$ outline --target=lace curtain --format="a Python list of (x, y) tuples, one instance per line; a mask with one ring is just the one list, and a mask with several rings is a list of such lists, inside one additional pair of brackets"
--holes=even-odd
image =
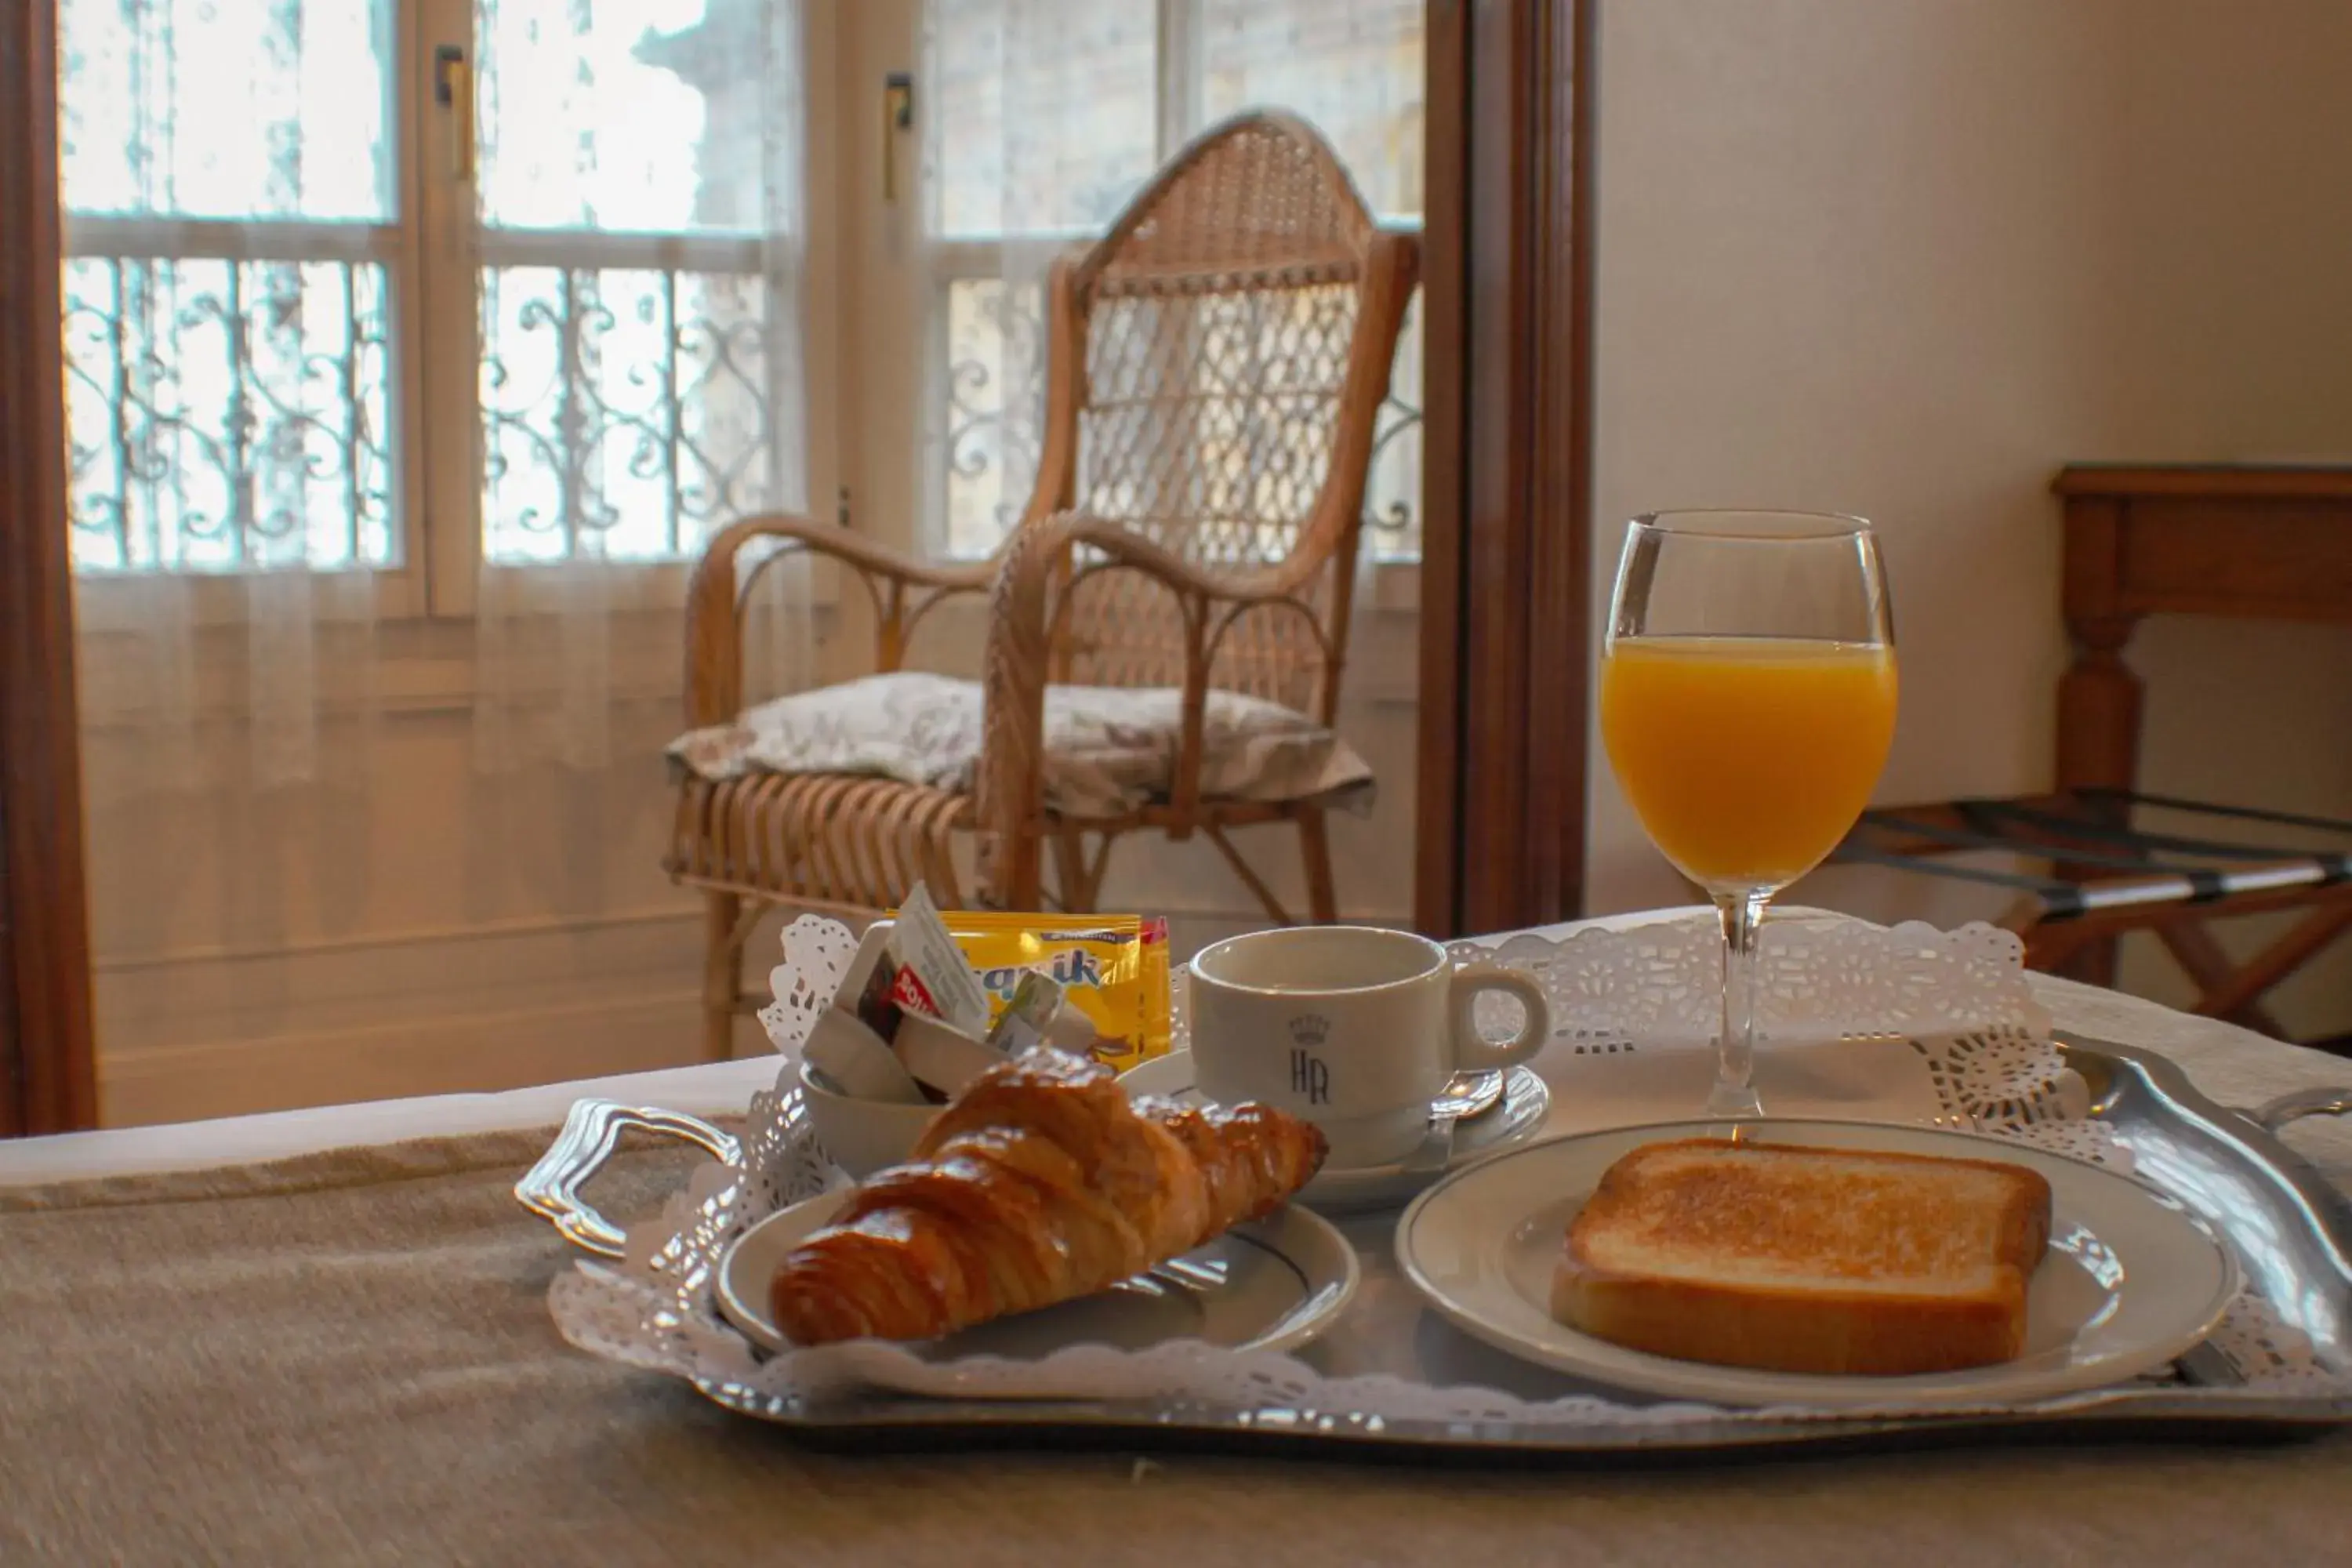
[[(922, 33), (925, 231), (945, 284), (944, 325), (930, 384), (945, 388), (927, 432), (926, 470), (944, 478), (932, 532), (951, 552), (971, 556), (990, 550), (1026, 503), (1043, 437), (1043, 281), (1055, 255), (1099, 233), (1162, 163), (1201, 130), (1246, 108), (1276, 107), (1300, 114), (1330, 140), (1384, 222), (1418, 225), (1423, 190), (1425, 6), (1417, 0), (928, 0)], [(1375, 463), (1364, 559), (1418, 554), (1420, 337), (1410, 322)]]
[[(477, 587), (482, 666), (475, 734), (477, 767), (494, 773), (540, 763), (590, 772), (613, 763), (614, 709), (667, 682), (684, 659), (677, 618), (687, 568), (709, 536), (741, 516), (806, 509), (803, 358), (806, 105), (803, 16), (797, 0), (708, 0), (698, 16), (667, 0), (606, 0), (593, 7), (556, 0), (483, 0), (478, 29), (480, 163), (473, 242), (481, 282), (483, 546)], [(812, 663), (805, 570), (797, 562), (761, 575), (747, 654), (755, 679), (803, 685)], [(548, 235), (566, 235), (560, 255), (548, 254)]]
[[(805, 505), (801, 333), (805, 94), (798, 0), (476, 0), (411, 16), (400, 0), (59, 0), (69, 499), (96, 790), (279, 792), (342, 778), (364, 785), (384, 700), (471, 702), (476, 767), (599, 770), (641, 760), (615, 754), (615, 705), (676, 702), (684, 579), (707, 539), (739, 516)], [(783, 571), (763, 578), (754, 657), (804, 667), (802, 579)]]
[[(367, 90), (386, 78), (389, 30), (369, 5), (195, 5), (160, 0), (65, 0), (60, 8), (62, 194), (68, 211), (64, 293), (71, 551), (78, 575), (85, 710), (103, 733), (91, 785), (171, 791), (213, 782), (272, 791), (363, 763), (375, 705), (377, 594), (371, 571), (400, 563), (392, 352), (395, 203), (387, 97)], [(200, 743), (200, 727), (215, 721), (242, 726), (244, 745)]]

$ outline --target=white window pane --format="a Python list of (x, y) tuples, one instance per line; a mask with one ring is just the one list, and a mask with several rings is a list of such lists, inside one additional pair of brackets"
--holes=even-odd
[(520, 268), (484, 268), (482, 276), (483, 542), (489, 559), (512, 564), (580, 558), (655, 561), (695, 552), (709, 532), (735, 517), (772, 504), (775, 483), (764, 281), (757, 277), (643, 269)]
[(1157, 7), (1153, 0), (931, 0), (928, 79), (933, 217), (937, 233), (970, 237), (1095, 228), (1106, 224), (1157, 166)]
[(1366, 528), (1362, 536), (1362, 552), (1375, 559), (1418, 559), (1421, 551), (1420, 521), (1423, 458), (1422, 308), (1417, 297), (1408, 309), (1392, 369), (1389, 398), (1380, 410), (1366, 493)]
[(795, 174), (796, 161), (768, 155), (774, 93), (790, 89), (782, 52), (791, 37), (763, 5), (720, 0), (708, 6), (688, 0), (479, 0), (477, 6), (478, 183), (481, 218), (492, 227), (684, 233), (763, 232), (767, 213), (791, 207), (794, 194), (766, 183)]
[(70, 212), (192, 217), (385, 221), (393, 215), (393, 152), (387, 129), (393, 0), (62, 0), (59, 15), (63, 195)]
[(948, 336), (948, 408), (945, 443), (948, 551), (958, 557), (983, 556), (995, 548), (1027, 502), (1042, 446), (1044, 405), (1042, 289), (1001, 279), (971, 279), (948, 284), (945, 303)]
[(370, 263), (147, 259), (81, 256), (67, 261), (64, 281), (71, 552), (78, 571), (236, 571), (281, 566), (391, 565), (397, 559), (388, 433), (387, 278)]
[[(1425, 6), (1417, 0), (1196, 0), (1200, 101), (1204, 118), (1212, 121), (1253, 106), (1286, 109), (1312, 123), (1334, 146), (1368, 203), (1385, 218), (1417, 221), (1423, 212), (1425, 133)], [(1381, 411), (1367, 491), (1363, 550), (1375, 558), (1412, 558), (1419, 555), (1419, 503), (1422, 470), (1420, 309), (1409, 313), (1394, 363), (1389, 400)]]
[[(480, 215), (494, 237), (530, 230), (533, 265), (490, 265), (481, 271), (482, 530), (486, 557), (508, 564), (583, 558), (651, 561), (693, 554), (711, 531), (741, 515), (782, 504), (799, 477), (781, 471), (778, 401), (795, 382), (784, 298), (800, 218), (803, 118), (794, 8), (746, 0), (476, 0)], [(681, 267), (638, 241), (615, 247), (606, 236), (677, 235), (704, 240), (703, 254)], [(721, 235), (751, 242), (709, 247)]]
[(1197, 0), (1201, 101), (1207, 122), (1253, 106), (1287, 109), (1314, 124), (1335, 146), (1372, 208), (1387, 216), (1418, 216), (1423, 210), (1424, 123), (1424, 5), (1419, 0)]

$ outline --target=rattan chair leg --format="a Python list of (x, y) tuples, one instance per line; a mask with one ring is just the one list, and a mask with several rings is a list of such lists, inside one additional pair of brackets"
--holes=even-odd
[(1055, 889), (1064, 913), (1090, 913), (1098, 912), (1101, 889), (1112, 847), (1119, 835), (1116, 830), (1105, 829), (1099, 835), (1099, 846), (1092, 856), (1087, 855), (1085, 830), (1075, 828), (1056, 829), (1052, 843), (1055, 874)]
[(1266, 884), (1238, 853), (1220, 825), (1209, 824), (1202, 826), (1203, 835), (1208, 837), (1238, 877), (1256, 898), (1275, 923), (1285, 926), (1296, 923)]
[(706, 896), (706, 945), (704, 984), (704, 1060), (716, 1062), (732, 1058), (742, 952), (747, 932), (741, 928), (742, 900), (736, 894), (713, 892)]
[(1091, 911), (1091, 901), (1087, 895), (1085, 850), (1082, 835), (1074, 829), (1061, 829), (1055, 834), (1051, 845), (1055, 871), (1055, 889), (1061, 910), (1071, 913)]
[(1326, 814), (1320, 807), (1306, 807), (1297, 817), (1311, 921), (1318, 924), (1336, 924), (1338, 914)]

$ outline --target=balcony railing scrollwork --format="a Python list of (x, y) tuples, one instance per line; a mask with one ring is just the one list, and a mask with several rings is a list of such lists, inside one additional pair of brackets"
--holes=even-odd
[(388, 564), (396, 555), (390, 430), (387, 279), (381, 265), (358, 261), (77, 255), (64, 268), (64, 323), (68, 422), (69, 535), (76, 569), (88, 573), (261, 570), (293, 565)]
[(512, 268), (485, 270), (481, 385), (484, 430), (485, 549), (492, 561), (523, 562), (574, 558), (655, 559), (689, 554), (716, 526), (768, 503), (773, 451), (763, 279), (674, 269)]

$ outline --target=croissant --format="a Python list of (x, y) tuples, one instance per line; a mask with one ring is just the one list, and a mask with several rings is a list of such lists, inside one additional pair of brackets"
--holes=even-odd
[(1197, 1109), (1162, 1100), (1131, 1101), (1109, 1068), (1086, 1059), (1042, 1050), (982, 1073), (932, 1121), (908, 1163), (874, 1174), (856, 1189), (839, 1216), (783, 1258), (771, 1288), (776, 1321), (795, 1343), (810, 1345), (853, 1338), (927, 1339), (992, 1319), (1090, 1294), (1202, 1244), (1237, 1223), (1267, 1214), (1312, 1177), (1325, 1156), (1325, 1139), (1314, 1126), (1265, 1105)]

